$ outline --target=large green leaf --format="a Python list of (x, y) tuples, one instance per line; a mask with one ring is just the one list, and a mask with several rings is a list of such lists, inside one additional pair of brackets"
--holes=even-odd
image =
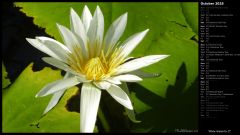
[[(170, 131), (176, 128), (193, 128), (197, 127), (197, 95), (198, 61), (198, 45), (193, 37), (197, 36), (196, 34), (198, 26), (198, 13), (197, 3), (161, 3), (160, 2), (156, 3), (130, 3), (119, 3), (116, 2), (112, 3), (16, 3), (27, 16), (34, 17), (34, 23), (39, 26), (45, 28), (48, 34), (61, 41), (60, 37), (55, 24), (58, 23), (69, 26), (69, 17), (70, 7), (74, 8), (80, 15), (84, 5), (86, 4), (90, 9), (92, 13), (98, 4), (103, 12), (105, 20), (105, 31), (111, 22), (123, 13), (128, 12), (128, 23), (123, 36), (120, 40), (123, 41), (129, 36), (137, 32), (142, 31), (148, 28), (150, 29), (149, 33), (133, 52), (131, 55), (138, 57), (145, 55), (156, 54), (169, 54), (170, 57), (144, 69), (149, 72), (154, 72), (161, 73), (161, 76), (157, 78), (146, 79), (138, 84), (131, 84), (130, 87), (131, 95), (134, 103), (134, 107), (137, 114), (137, 119), (143, 122), (139, 124), (134, 124), (130, 127), (133, 132), (137, 131), (141, 132), (152, 131), (150, 132), (161, 131)], [(167, 112), (171, 110), (171, 114)], [(157, 119), (153, 117), (159, 117)]]
[(54, 109), (47, 114), (43, 116), (42, 115), (43, 112), (48, 103), (51, 96), (43, 97), (39, 98), (35, 98), (36, 93), (46, 84), (55, 80), (62, 78), (60, 72), (61, 71), (55, 71), (49, 68), (45, 68), (42, 70), (37, 72), (33, 72), (32, 69), (33, 64), (30, 64), (21, 74), (12, 85), (3, 92), (2, 114), (3, 122), (2, 120), (3, 128), (3, 132), (79, 132), (79, 113), (75, 112), (68, 111), (66, 108), (67, 101), (77, 92), (78, 88), (75, 87), (70, 89), (65, 93), (60, 102)]
[(196, 2), (183, 2), (182, 4), (181, 2), (182, 9), (187, 22), (188, 22), (188, 23), (192, 28), (194, 32), (198, 33), (198, 3)]

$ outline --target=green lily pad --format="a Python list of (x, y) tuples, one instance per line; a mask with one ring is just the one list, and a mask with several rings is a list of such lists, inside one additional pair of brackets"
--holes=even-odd
[(182, 3), (181, 4), (182, 8), (184, 16), (185, 16), (186, 20), (191, 27), (195, 33), (198, 33), (198, 3), (196, 2), (184, 2)]
[(78, 88), (74, 87), (70, 89), (65, 93), (60, 102), (55, 108), (46, 115), (42, 116), (42, 114), (49, 101), (52, 96), (48, 96), (39, 98), (35, 98), (36, 93), (45, 85), (51, 82), (62, 78), (60, 71), (56, 71), (51, 69), (47, 67), (42, 70), (37, 72), (33, 72), (32, 69), (33, 64), (30, 64), (21, 74), (12, 85), (8, 88), (6, 90), (3, 94), (2, 105), (2, 114), (3, 121), (2, 119), (3, 132), (80, 132), (79, 122), (80, 118), (79, 113), (75, 112), (68, 111), (65, 106), (69, 98), (75, 94), (78, 90)]
[(171, 132), (177, 128), (188, 128), (192, 129), (197, 127), (197, 108), (198, 102), (197, 104), (198, 68), (198, 44), (195, 37), (197, 37), (198, 19), (198, 3), (181, 3), (177, 2), (173, 3), (163, 2), (149, 3), (145, 2), (137, 3), (130, 2), (124, 3), (113, 2), (113, 3), (45, 3), (37, 3), (16, 3), (17, 7), (22, 7), (21, 11), (27, 14), (26, 15), (34, 18), (34, 23), (39, 26), (45, 28), (47, 33), (56, 39), (61, 41), (58, 31), (55, 24), (58, 23), (69, 27), (69, 21), (70, 7), (76, 10), (80, 16), (84, 5), (87, 5), (90, 9), (92, 13), (98, 4), (103, 12), (105, 20), (105, 31), (113, 20), (114, 20), (123, 13), (128, 12), (128, 20), (126, 30), (120, 40), (123, 41), (132, 34), (149, 28), (150, 30), (144, 39), (133, 52), (131, 55), (136, 57), (140, 57), (145, 55), (162, 54), (167, 54), (171, 56), (155, 64), (143, 69), (149, 72), (159, 73), (162, 75), (157, 78), (144, 79), (141, 83), (128, 85), (131, 92), (131, 98), (133, 101), (137, 119), (143, 122), (137, 124), (133, 124), (129, 127), (132, 132)]
[(6, 69), (2, 61), (2, 89), (3, 89), (10, 85), (11, 83), (9, 78), (8, 80), (8, 72), (7, 74)]

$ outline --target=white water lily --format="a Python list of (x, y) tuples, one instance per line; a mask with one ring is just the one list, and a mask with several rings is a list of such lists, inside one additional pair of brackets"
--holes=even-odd
[(83, 83), (81, 90), (80, 105), (80, 132), (93, 132), (102, 90), (106, 90), (114, 99), (128, 109), (133, 111), (133, 107), (130, 99), (128, 95), (119, 85), (123, 82), (135, 82), (142, 81), (141, 75), (146, 74), (138, 70), (141, 68), (148, 66), (168, 57), (168, 55), (152, 55), (134, 59), (132, 57), (128, 57), (133, 50), (142, 40), (148, 31), (148, 29), (133, 35), (122, 43), (118, 42), (125, 29), (127, 22), (127, 13), (123, 14), (114, 21), (104, 36), (104, 17), (98, 5), (93, 16), (86, 5), (83, 10), (81, 19), (72, 8), (70, 12), (70, 20), (71, 30), (59, 24), (57, 26), (64, 42), (63, 44), (53, 39), (46, 37), (37, 37), (34, 39), (26, 38), (29, 43), (41, 51), (52, 57), (44, 57), (43, 60), (47, 63), (67, 72), (64, 78), (48, 84), (37, 93), (36, 97), (46, 96), (50, 94), (54, 94), (52, 98), (44, 112), (44, 115), (55, 106), (67, 88)]

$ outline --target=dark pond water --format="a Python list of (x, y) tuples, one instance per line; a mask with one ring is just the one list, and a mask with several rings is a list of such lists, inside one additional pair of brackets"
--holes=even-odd
[(2, 60), (6, 67), (7, 72), (9, 77), (12, 83), (15, 80), (24, 69), (24, 68), (32, 62), (34, 62), (34, 70), (38, 70), (42, 69), (45, 65), (50, 66), (46, 64), (40, 59), (44, 56), (48, 56), (47, 55), (36, 49), (29, 44), (25, 39), (26, 37), (33, 38), (36, 36), (48, 36), (43, 29), (33, 24), (33, 18), (29, 17), (27, 17), (24, 13), (20, 12), (18, 7), (14, 7), (13, 3), (10, 3), (2, 2), (1, 15), (2, 13), (2, 33), (1, 37), (2, 37), (1, 41), (2, 53)]

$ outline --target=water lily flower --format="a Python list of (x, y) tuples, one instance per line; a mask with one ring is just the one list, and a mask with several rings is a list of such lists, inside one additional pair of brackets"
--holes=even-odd
[(135, 82), (142, 81), (141, 74), (138, 77), (139, 69), (148, 66), (168, 57), (168, 55), (151, 55), (133, 59), (134, 58), (128, 56), (141, 41), (149, 30), (147, 29), (131, 36), (122, 43), (118, 42), (125, 29), (127, 22), (127, 13), (123, 14), (114, 21), (104, 36), (104, 17), (98, 5), (93, 16), (90, 12), (87, 6), (85, 6), (80, 18), (75, 11), (71, 7), (70, 16), (70, 24), (71, 30), (59, 24), (57, 26), (64, 42), (63, 44), (51, 38), (45, 37), (36, 37), (35, 39), (25, 38), (31, 45), (50, 56), (42, 58), (45, 62), (67, 72), (64, 78), (48, 84), (37, 93), (36, 97), (42, 97), (53, 93), (53, 96), (44, 112), (44, 114), (53, 108), (58, 102), (61, 96), (63, 95), (67, 88), (83, 83), (81, 90), (80, 103), (80, 132), (93, 132), (94, 128), (101, 95), (101, 92), (107, 91), (115, 100), (130, 110), (134, 110), (130, 99), (128, 95), (119, 85), (124, 82)]

